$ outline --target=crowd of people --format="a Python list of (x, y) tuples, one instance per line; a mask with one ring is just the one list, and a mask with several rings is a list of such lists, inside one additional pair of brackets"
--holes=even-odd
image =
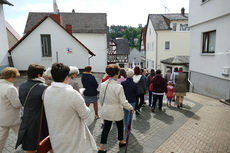
[[(20, 144), (26, 153), (35, 153), (36, 151), (38, 142), (49, 136), (52, 147), (51, 153), (67, 153), (71, 152), (80, 153), (105, 153), (106, 151), (104, 146), (107, 142), (108, 135), (110, 131), (112, 123), (115, 122), (118, 130), (118, 146), (122, 147), (126, 146), (126, 142), (124, 138), (124, 130), (127, 135), (129, 125), (132, 119), (134, 110), (136, 115), (140, 115), (141, 109), (145, 104), (145, 95), (148, 94), (149, 98), (148, 104), (151, 108), (153, 113), (155, 113), (157, 101), (158, 99), (158, 109), (162, 111), (163, 96), (166, 95), (167, 99), (167, 106), (171, 107), (171, 101), (176, 100), (178, 108), (183, 107), (183, 100), (186, 93), (186, 83), (187, 79), (182, 68), (176, 68), (172, 74), (169, 69), (163, 78), (160, 70), (151, 70), (149, 74), (138, 66), (133, 69), (121, 69), (117, 64), (110, 64), (105, 68), (106, 75), (103, 79), (99, 90), (97, 81), (92, 73), (92, 66), (86, 66), (81, 78), (83, 89), (80, 89), (79, 85), (76, 79), (79, 74), (78, 68), (73, 66), (68, 66), (62, 63), (55, 63), (45, 71), (44, 66), (36, 64), (29, 65), (27, 72), (28, 80), (21, 84), (18, 91), (13, 84), (20, 75), (17, 69), (12, 67), (7, 67), (1, 72), (0, 89), (0, 153), (3, 149), (10, 130), (11, 128), (18, 136), (16, 144), (16, 149)], [(86, 124), (85, 121), (89, 116), (90, 112), (89, 105), (93, 104), (96, 119), (102, 118), (103, 122), (100, 145), (97, 149), (95, 141)], [(100, 105), (100, 117), (98, 111), (98, 102)]]

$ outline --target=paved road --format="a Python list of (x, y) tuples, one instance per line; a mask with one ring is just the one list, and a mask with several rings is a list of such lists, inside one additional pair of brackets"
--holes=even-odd
[[(142, 108), (141, 115), (138, 116), (134, 115), (132, 126), (132, 130), (130, 138), (128, 152), (131, 153), (151, 153), (155, 152), (160, 153), (172, 153), (170, 152), (179, 153), (195, 153), (197, 152), (202, 153), (206, 152), (211, 153), (211, 152), (220, 153), (230, 153), (230, 120), (229, 116), (230, 112), (230, 106), (221, 103), (214, 99), (199, 95), (190, 93), (188, 93), (185, 100), (183, 109), (178, 110), (175, 106), (169, 107), (164, 106), (162, 111), (157, 111), (153, 114), (148, 106)], [(91, 105), (91, 113), (90, 117), (87, 121), (87, 124), (97, 143), (99, 146), (101, 133), (101, 119), (97, 120), (94, 120), (94, 113)], [(114, 124), (108, 138), (108, 143), (107, 145), (108, 153), (124, 153), (124, 148), (120, 149), (118, 146), (116, 125)], [(21, 153), (22, 151), (15, 151), (14, 148), (16, 136), (11, 132), (3, 153), (15, 153), (13, 152)]]

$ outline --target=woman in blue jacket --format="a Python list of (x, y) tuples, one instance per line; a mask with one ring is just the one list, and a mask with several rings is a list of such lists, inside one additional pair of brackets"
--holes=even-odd
[(81, 79), (83, 86), (84, 89), (85, 87), (84, 96), (85, 102), (88, 107), (89, 107), (89, 105), (93, 103), (94, 104), (95, 118), (96, 119), (100, 118), (99, 117), (98, 112), (98, 105), (97, 100), (98, 102), (97, 93), (98, 84), (95, 78), (91, 73), (92, 67), (90, 66), (86, 66), (85, 68), (85, 72), (83, 74)]

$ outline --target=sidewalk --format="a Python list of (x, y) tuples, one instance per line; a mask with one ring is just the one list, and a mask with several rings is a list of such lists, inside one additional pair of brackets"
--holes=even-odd
[[(131, 133), (129, 143), (128, 153), (151, 153), (155, 152), (160, 153), (181, 153), (179, 152), (190, 153), (197, 152), (202, 153), (207, 152), (230, 153), (230, 106), (221, 103), (214, 99), (192, 93), (188, 93), (184, 102), (184, 108), (179, 110), (175, 106), (169, 107), (164, 106), (162, 111), (151, 112), (151, 108), (147, 106), (142, 108), (141, 116), (134, 115)], [(91, 112), (90, 117), (86, 122), (96, 141), (98, 146), (99, 146), (101, 135), (101, 119), (97, 120), (94, 120), (94, 112), (91, 105)], [(120, 149), (119, 150), (117, 136), (117, 129), (114, 123), (112, 129), (109, 134), (107, 148), (109, 153), (124, 153), (124, 148)], [(11, 133), (3, 153), (11, 153), (15, 152), (13, 148), (15, 144), (15, 136)], [(19, 151), (16, 153), (20, 153), (23, 151)]]

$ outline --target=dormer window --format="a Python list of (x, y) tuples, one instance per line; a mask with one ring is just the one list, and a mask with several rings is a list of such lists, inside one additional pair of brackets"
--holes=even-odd
[(173, 23), (173, 29), (172, 27), (173, 31), (176, 31), (177, 27), (177, 23)]

